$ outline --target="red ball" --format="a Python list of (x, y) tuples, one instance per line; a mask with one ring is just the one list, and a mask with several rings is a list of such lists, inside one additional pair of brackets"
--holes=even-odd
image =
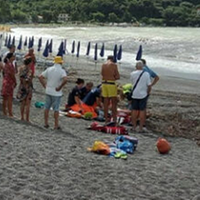
[(159, 153), (163, 154), (167, 154), (171, 149), (171, 146), (167, 140), (163, 138), (159, 138), (156, 144), (157, 148), (159, 152)]

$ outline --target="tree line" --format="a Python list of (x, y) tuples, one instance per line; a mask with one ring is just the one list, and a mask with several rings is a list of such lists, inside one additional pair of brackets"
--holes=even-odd
[(60, 13), (65, 13), (69, 15), (69, 22), (78, 21), (82, 23), (124, 23), (122, 22), (131, 23), (139, 23), (156, 26), (200, 26), (200, 5), (197, 0), (122, 0), (53, 0), (0, 0), (0, 23), (8, 23), (6, 22), (15, 23), (58, 23), (58, 17)]

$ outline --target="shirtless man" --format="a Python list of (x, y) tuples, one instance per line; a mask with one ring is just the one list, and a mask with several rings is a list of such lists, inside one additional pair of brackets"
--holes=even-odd
[(102, 77), (102, 96), (104, 99), (104, 108), (105, 122), (107, 125), (108, 121), (108, 107), (111, 100), (112, 106), (112, 114), (113, 120), (115, 123), (116, 125), (117, 119), (117, 86), (115, 82), (116, 80), (120, 79), (120, 76), (118, 71), (117, 64), (114, 63), (114, 57), (112, 56), (108, 56), (107, 61), (107, 62), (102, 65), (101, 73)]

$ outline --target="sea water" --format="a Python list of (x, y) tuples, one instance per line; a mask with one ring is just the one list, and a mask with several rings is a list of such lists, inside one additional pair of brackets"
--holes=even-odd
[[(30, 37), (34, 36), (35, 40), (35, 48), (36, 50), (38, 40), (41, 36), (43, 40), (43, 44), (42, 48), (44, 49), (46, 40), (53, 39), (53, 51), (57, 52), (61, 41), (67, 38), (67, 51), (70, 55), (72, 47), (72, 43), (75, 39), (76, 46), (79, 40), (81, 44), (80, 51), (80, 56), (85, 56), (88, 42), (91, 41), (90, 59), (93, 59), (94, 55), (94, 47), (97, 42), (98, 45), (98, 59), (101, 59), (99, 55), (102, 44), (105, 44), (105, 59), (107, 55), (113, 54), (113, 49), (115, 44), (122, 45), (122, 49), (123, 49), (121, 62), (124, 67), (130, 67), (134, 68), (136, 55), (140, 44), (142, 45), (143, 51), (143, 58), (146, 59), (148, 66), (154, 70), (164, 75), (177, 76), (195, 79), (200, 79), (200, 39), (199, 35), (200, 28), (180, 28), (172, 27), (174, 28), (164, 27), (69, 27), (29, 28), (19, 27), (21, 28), (12, 28), (12, 35), (18, 38), (22, 35), (24, 39), (26, 36)], [(75, 49), (75, 55), (76, 53), (76, 47)]]

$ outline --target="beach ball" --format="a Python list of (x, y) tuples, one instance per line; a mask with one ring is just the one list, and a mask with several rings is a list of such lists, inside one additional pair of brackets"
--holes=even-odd
[(159, 138), (157, 141), (156, 145), (159, 152), (159, 153), (163, 154), (167, 154), (171, 149), (171, 145), (170, 144), (167, 140), (163, 138)]

